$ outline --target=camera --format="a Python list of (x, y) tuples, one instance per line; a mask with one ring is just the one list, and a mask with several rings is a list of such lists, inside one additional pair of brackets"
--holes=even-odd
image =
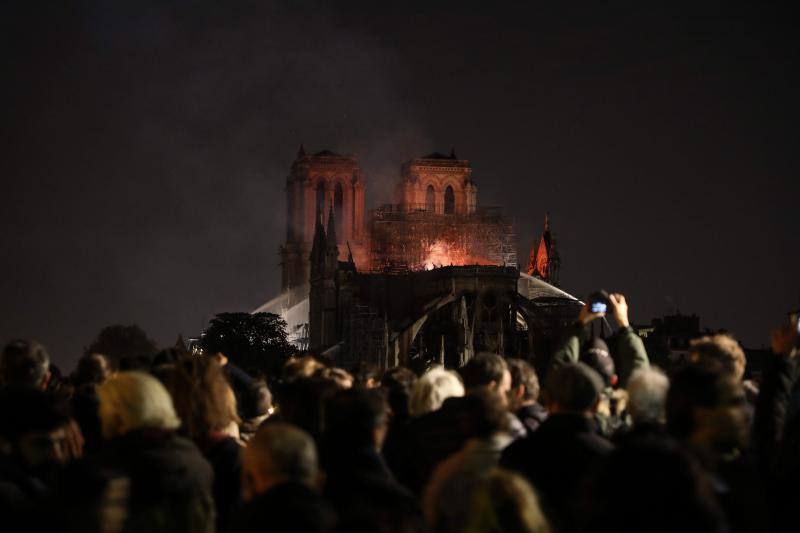
[(609, 302), (609, 297), (608, 293), (604, 290), (600, 290), (591, 294), (589, 298), (589, 308), (592, 313), (606, 313), (608, 308)]

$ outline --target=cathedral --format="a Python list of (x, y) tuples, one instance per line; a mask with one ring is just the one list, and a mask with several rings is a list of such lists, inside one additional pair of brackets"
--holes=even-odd
[(498, 209), (479, 206), (470, 162), (457, 156), (434, 153), (402, 163), (394, 202), (366, 211), (365, 202), (366, 179), (356, 158), (323, 150), (309, 155), (301, 145), (286, 181), (287, 215), (287, 237), (280, 249), (282, 294), (256, 310), (279, 313), (288, 322), (290, 339), (299, 347), (331, 358), (344, 367), (364, 360), (383, 368), (400, 364), (411, 366), (438, 362), (456, 368), (480, 350), (533, 359), (534, 353), (545, 351), (555, 331), (572, 320), (580, 306), (577, 300), (557, 287), (559, 259), (547, 216), (539, 243), (531, 250), (526, 271), (520, 272), (517, 262), (514, 225)]

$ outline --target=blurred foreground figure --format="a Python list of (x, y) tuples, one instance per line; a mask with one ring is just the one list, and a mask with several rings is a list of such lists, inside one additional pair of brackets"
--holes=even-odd
[(170, 391), (176, 412), (182, 422), (181, 433), (191, 439), (197, 446), (211, 465), (214, 472), (213, 493), (217, 517), (217, 531), (226, 532), (231, 515), (241, 503), (241, 477), (240, 448), (236, 400), (222, 367), (213, 357), (185, 357), (177, 363), (171, 382)]
[(667, 399), (667, 428), (670, 434), (681, 442), (697, 459), (712, 479), (717, 497), (725, 513), (728, 526), (732, 532), (753, 532), (766, 530), (767, 521), (762, 481), (748, 452), (750, 420), (745, 393), (737, 376), (717, 361), (699, 361), (678, 370), (672, 377)]
[(544, 508), (551, 523), (560, 530), (571, 530), (576, 516), (579, 491), (588, 474), (613, 448), (612, 444), (598, 433), (594, 417), (603, 387), (602, 377), (584, 363), (567, 363), (552, 371), (546, 383), (546, 393), (549, 416), (533, 434), (510, 445), (503, 453), (501, 465), (524, 475), (538, 491)]
[(800, 384), (800, 331), (796, 316), (792, 323), (772, 331), (772, 356), (766, 361), (761, 389), (758, 400), (754, 430), (763, 473), (768, 481), (767, 494), (774, 531), (783, 532), (797, 531), (797, 514), (798, 488), (800, 484), (800, 411), (796, 408), (798, 382)]
[(6, 387), (29, 387), (46, 390), (50, 375), (50, 358), (46, 349), (40, 344), (34, 340), (18, 339), (10, 342), (4, 347), (0, 361), (0, 383)]
[(645, 531), (655, 533), (722, 533), (725, 529), (724, 518), (716, 500), (710, 480), (694, 458), (673, 441), (658, 437), (644, 437), (621, 446), (611, 454), (591, 480), (588, 493), (584, 499), (585, 506), (579, 516), (581, 532), (609, 528), (618, 533), (637, 533)]
[(244, 449), (242, 456), (245, 505), (237, 513), (232, 530), (238, 533), (251, 532), (323, 533), (332, 531), (335, 526), (335, 514), (314, 487), (318, 476), (317, 452), (313, 440), (306, 432), (287, 423), (273, 422), (260, 428)]
[(121, 372), (110, 378), (97, 389), (100, 400), (100, 415), (103, 433), (107, 441), (93, 461), (95, 467), (123, 476), (129, 480), (129, 493), (124, 531), (214, 532), (215, 512), (211, 492), (213, 473), (211, 467), (194, 444), (175, 432), (180, 425), (169, 393), (155, 377), (139, 372)]
[(52, 394), (32, 388), (13, 388), (0, 392), (0, 517), (9, 526), (14, 520), (31, 519), (31, 514), (47, 497), (60, 467), (70, 459), (68, 434), (65, 428), (69, 423), (65, 402), (59, 400)]
[(442, 533), (460, 533), (464, 530), (470, 505), (472, 494), (482, 478), (498, 464), (503, 450), (512, 440), (507, 432), (508, 422), (505, 398), (497, 391), (481, 391), (470, 395), (472, 414), (476, 430), (459, 451), (438, 464), (431, 477), (423, 495), (423, 502), (426, 519), (433, 530)]
[(462, 530), (466, 533), (548, 533), (551, 529), (540, 507), (535, 491), (524, 478), (514, 473), (500, 469), (493, 469), (478, 482), (472, 494), (470, 506), (466, 511), (466, 527)]
[[(404, 466), (395, 472), (402, 483), (416, 494), (421, 494), (437, 464), (462, 448), (466, 441), (480, 431), (476, 425), (475, 410), (480, 408), (482, 400), (474, 398), (474, 394), (497, 393), (507, 409), (507, 395), (511, 386), (511, 377), (505, 359), (500, 355), (480, 352), (459, 370), (466, 395), (457, 394), (461, 391), (449, 375), (435, 380), (436, 385), (431, 387), (432, 397), (450, 389), (456, 392), (444, 400), (439, 408), (414, 418), (416, 389), (426, 382), (426, 375), (419, 379), (411, 398), (411, 408), (412, 418), (407, 426), (401, 447), (403, 454), (400, 462)], [(519, 421), (515, 419), (517, 426), (524, 431)], [(509, 412), (506, 417), (514, 417)]]
[(355, 388), (338, 392), (327, 401), (325, 410), (324, 463), (326, 478), (324, 493), (339, 515), (341, 531), (372, 531), (406, 533), (425, 531), (424, 519), (419, 504), (411, 493), (397, 482), (388, 468), (380, 452), (388, 429), (388, 405), (382, 390), (376, 389)]

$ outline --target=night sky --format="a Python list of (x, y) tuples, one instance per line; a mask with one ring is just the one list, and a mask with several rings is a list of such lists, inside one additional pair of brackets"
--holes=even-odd
[(0, 1), (2, 181), (0, 295), (0, 341), (23, 335), (38, 338), (67, 370), (105, 324), (136, 322), (161, 344), (172, 344), (178, 333), (195, 336), (215, 312), (253, 309), (279, 290), (278, 247), (285, 234), (284, 182), (299, 145), (358, 155), (366, 175), (368, 206), (388, 202), (402, 162), (437, 150), (471, 160), (480, 206), (499, 206), (516, 221), (522, 263), (549, 210), (561, 257), (563, 287), (580, 298), (598, 287), (628, 294), (635, 323), (675, 311), (699, 314), (702, 327), (730, 329), (749, 347), (768, 342), (768, 331), (800, 303), (798, 221), (798, 62), (797, 20), (766, 2), (691, 2), (691, 8), (653, 7), (654, 2), (483, 2), (475, 9), (462, 2), (228, 2), (104, 1), (42, 2)]

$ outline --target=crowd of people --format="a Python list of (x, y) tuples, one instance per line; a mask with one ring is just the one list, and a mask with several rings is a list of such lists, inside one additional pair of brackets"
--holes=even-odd
[(549, 532), (610, 531), (703, 532), (796, 531), (793, 505), (800, 493), (800, 417), (797, 409), (798, 333), (795, 325), (772, 332), (772, 353), (758, 381), (746, 380), (746, 358), (737, 341), (723, 333), (693, 340), (687, 358), (667, 371), (651, 366), (643, 344), (628, 324), (628, 306), (622, 295), (610, 294), (608, 312), (618, 326), (606, 339), (591, 335), (592, 323), (605, 315), (585, 306), (554, 352), (546, 375), (539, 376), (529, 361), (480, 352), (457, 370), (434, 365), (420, 376), (403, 366), (380, 371), (365, 364), (352, 369), (337, 368), (308, 353), (290, 358), (279, 376), (249, 376), (223, 353), (192, 354), (169, 348), (153, 358), (112, 364), (104, 354), (86, 353), (70, 375), (57, 376), (45, 347), (32, 340), (13, 340), (4, 347), (0, 364), (0, 516), (3, 531), (216, 532)]

